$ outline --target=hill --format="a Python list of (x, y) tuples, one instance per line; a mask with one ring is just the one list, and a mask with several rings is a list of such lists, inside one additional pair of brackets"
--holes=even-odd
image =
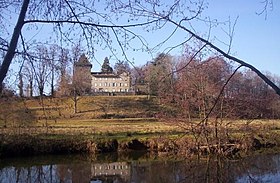
[(165, 106), (160, 105), (156, 98), (152, 98), (148, 99), (147, 96), (83, 96), (78, 99), (77, 108), (78, 113), (74, 113), (74, 103), (72, 99), (68, 97), (62, 98), (51, 98), (47, 97), (43, 98), (21, 99), (17, 98), (7, 100), (3, 99), (1, 101), (2, 105), (6, 107), (0, 109), (1, 110), (0, 119), (0, 125), (2, 133), (7, 133), (7, 131), (13, 131), (17, 133), (29, 133), (34, 134), (46, 132), (51, 134), (70, 133), (81, 133), (85, 134), (98, 133), (115, 133), (119, 132), (134, 133), (149, 132), (147, 133), (175, 131), (179, 128), (159, 121), (156, 116), (160, 112), (167, 110)]

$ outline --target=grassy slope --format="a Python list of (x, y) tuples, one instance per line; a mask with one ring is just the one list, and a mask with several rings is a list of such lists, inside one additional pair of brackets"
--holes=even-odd
[(85, 96), (79, 98), (78, 105), (78, 113), (74, 114), (73, 111), (73, 101), (69, 98), (44, 98), (43, 101), (39, 99), (30, 99), (13, 101), (10, 107), (17, 105), (26, 107), (20, 107), (24, 110), (28, 109), (28, 117), (25, 117), (23, 122), (22, 118), (15, 120), (14, 116), (9, 117), (9, 120), (4, 128), (4, 120), (0, 121), (0, 134), (16, 134), (20, 133), (37, 134), (44, 134), (46, 133), (55, 135), (64, 134), (72, 135), (95, 136), (103, 137), (108, 136), (112, 138), (117, 137), (119, 138), (135, 136), (145, 136), (171, 134), (179, 134), (183, 131), (176, 126), (158, 121), (156, 114), (166, 108), (158, 104), (158, 103), (155, 97), (148, 101), (147, 96)]
[[(0, 134), (17, 134), (21, 133), (36, 134), (48, 133), (49, 134), (66, 134), (93, 135), (112, 136), (122, 134), (125, 136), (138, 135), (148, 135), (179, 134), (183, 132), (183, 129), (171, 123), (165, 123), (158, 120), (157, 113), (168, 109), (164, 106), (160, 105), (156, 98), (152, 98), (148, 100), (147, 96), (85, 96), (79, 98), (78, 105), (78, 113), (73, 114), (73, 101), (69, 98), (45, 98), (42, 100), (38, 99), (23, 99), (25, 100), (16, 99), (9, 101), (7, 106), (7, 101), (0, 101), (1, 105), (6, 107), (0, 108)], [(259, 129), (273, 129), (276, 133), (280, 128), (279, 121), (275, 120), (254, 120), (249, 126)], [(245, 128), (248, 121), (245, 120), (231, 121), (222, 122), (229, 128), (233, 128), (237, 132)], [(3, 118), (5, 115), (9, 117), (5, 124)], [(8, 114), (13, 108), (13, 115)]]
[(40, 104), (40, 100), (30, 100), (26, 101), (28, 108), (35, 111), (37, 116), (44, 116), (43, 113), (44, 111), (42, 106), (44, 106), (46, 114), (51, 118), (72, 118), (85, 119), (108, 118), (120, 118), (151, 117), (160, 110), (160, 106), (157, 103), (155, 99), (151, 100), (147, 100), (146, 96), (109, 96), (105, 97), (97, 96), (85, 96), (79, 98), (78, 105), (78, 113), (73, 115), (73, 101), (69, 98), (48, 98), (44, 99), (44, 105)]

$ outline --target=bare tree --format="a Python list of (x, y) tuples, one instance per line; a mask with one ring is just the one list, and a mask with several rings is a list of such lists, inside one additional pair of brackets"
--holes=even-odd
[(33, 97), (34, 92), (33, 90), (34, 80), (34, 76), (35, 74), (33, 69), (31, 63), (27, 61), (27, 62), (24, 63), (23, 69), (22, 73), (23, 73), (26, 85), (25, 88), (25, 96), (32, 97)]
[(48, 50), (46, 47), (42, 46), (38, 46), (36, 50), (36, 54), (37, 58), (32, 58), (34, 59), (30, 60), (31, 64), (32, 67), (34, 72), (35, 78), (36, 83), (38, 88), (39, 94), (41, 96), (43, 96), (45, 91), (45, 87), (47, 83), (47, 82), (50, 78), (50, 75), (52, 71), (51, 64), (49, 64), (50, 60)]
[(87, 80), (87, 78), (84, 74), (80, 72), (75, 74), (75, 77), (73, 77), (72, 83), (73, 84), (69, 85), (70, 96), (73, 102), (74, 102), (73, 109), (74, 114), (78, 112), (78, 101), (80, 100), (80, 96), (82, 96), (89, 93), (89, 87), (88, 82), (83, 82)]
[[(205, 38), (196, 33), (192, 28), (191, 23), (197, 21), (202, 21), (210, 26), (210, 31), (215, 22), (201, 19), (201, 15), (206, 6), (204, 1), (185, 1), (177, 0), (173, 2), (155, 1), (143, 1), (128, 2), (120, 0), (111, 0), (99, 2), (95, 1), (54, 1), (34, 1), (24, 0), (22, 3), (18, 2), (11, 2), (7, 0), (1, 3), (0, 10), (2, 12), (20, 8), (18, 15), (18, 19), (12, 36), (7, 38), (1, 38), (1, 50), (4, 50), (5, 56), (0, 69), (0, 84), (2, 85), (3, 81), (6, 76), (11, 63), (14, 57), (15, 53), (27, 52), (26, 47), (27, 42), (24, 37), (24, 33), (25, 28), (30, 28), (30, 26), (38, 26), (42, 24), (47, 24), (52, 26), (61, 42), (66, 43), (72, 43), (76, 41), (76, 30), (80, 32), (89, 49), (88, 53), (93, 53), (96, 44), (109, 49), (116, 58), (118, 50), (114, 49), (113, 42), (117, 44), (122, 53), (124, 58), (129, 61), (126, 54), (126, 50), (131, 48), (135, 50), (145, 50), (149, 51), (160, 47), (170, 40), (170, 38), (178, 32), (185, 32), (185, 39), (168, 49), (171, 50), (190, 41), (197, 40), (205, 47), (202, 49), (211, 49), (216, 51), (225, 57), (237, 63), (254, 71), (260, 77), (280, 95), (280, 89), (273, 82), (257, 69), (253, 66), (244, 61), (237, 58), (224, 51), (209, 41), (208, 37)], [(137, 28), (142, 28), (148, 32), (154, 32), (162, 29), (164, 27), (169, 27), (173, 28), (169, 36), (165, 38), (153, 48), (149, 48), (144, 35), (138, 35), (134, 30)], [(21, 34), (23, 35), (21, 39), (22, 45), (18, 45), (18, 40)], [(120, 17), (126, 18), (128, 23), (119, 20)], [(141, 47), (134, 46), (136, 42), (141, 44)], [(4, 19), (1, 15), (1, 22), (5, 23)], [(101, 11), (100, 7), (104, 7), (105, 11)]]
[(50, 80), (51, 94), (49, 95), (54, 96), (55, 90), (55, 82), (56, 76), (58, 72), (58, 65), (57, 61), (58, 63), (57, 53), (58, 47), (56, 45), (52, 45), (49, 49), (49, 60), (47, 62), (48, 66), (49, 64), (50, 72)]
[(131, 77), (132, 85), (136, 94), (147, 94), (148, 92), (147, 87), (147, 83), (145, 81), (145, 66), (140, 66), (142, 67), (135, 67), (131, 69)]
[(119, 61), (115, 63), (114, 68), (114, 73), (115, 71), (117, 75), (118, 73), (118, 75), (124, 73), (130, 73), (131, 69), (128, 62), (126, 61)]

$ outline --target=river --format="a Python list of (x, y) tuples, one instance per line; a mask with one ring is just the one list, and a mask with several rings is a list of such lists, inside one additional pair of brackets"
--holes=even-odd
[(222, 183), (265, 182), (280, 182), (280, 154), (266, 155), (257, 155), (236, 159), (229, 159), (210, 157), (191, 158), (187, 159), (167, 156), (158, 156), (152, 155), (142, 152), (137, 153), (109, 154), (95, 156), (83, 155), (63, 155), (0, 159), (0, 183), (71, 183), (127, 183), (131, 182), (136, 183), (179, 183), (187, 182), (198, 183), (207, 182), (211, 183), (218, 182)]

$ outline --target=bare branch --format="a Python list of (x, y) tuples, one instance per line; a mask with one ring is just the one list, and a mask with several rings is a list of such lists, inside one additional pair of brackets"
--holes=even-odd
[(263, 4), (264, 4), (264, 5), (261, 11), (260, 12), (256, 12), (257, 15), (261, 15), (264, 14), (265, 15), (265, 19), (267, 19), (267, 12), (269, 7), (271, 11), (273, 8), (273, 0), (264, 0), (260, 2)]
[(78, 17), (75, 13), (72, 7), (68, 1), (69, 0), (65, 0), (65, 1), (72, 13), (76, 20), (79, 24), (83, 32), (83, 36), (85, 37), (88, 47), (89, 47), (90, 43), (89, 45), (89, 40), (86, 34), (86, 33), (85, 29), (81, 23), (81, 22)]
[(2, 85), (4, 78), (5, 78), (8, 71), (10, 65), (14, 56), (17, 45), (21, 30), (24, 24), (24, 19), (28, 8), (29, 2), (29, 0), (24, 0), (23, 3), (18, 19), (17, 23), (14, 30), (12, 38), (10, 42), (9, 48), (5, 56), (0, 69), (0, 92), (2, 89)]
[(84, 22), (69, 20), (26, 20), (25, 19), (24, 24), (34, 23), (51, 24), (61, 24), (65, 23), (72, 24), (79, 24), (89, 26), (91, 26), (103, 28), (126, 28), (137, 27), (141, 27), (147, 25), (152, 24), (159, 21), (165, 19), (163, 18), (159, 19), (156, 19), (148, 22), (142, 23), (133, 24), (125, 25), (113, 25), (99, 24), (88, 22)]
[(230, 81), (231, 79), (236, 73), (243, 65), (241, 65), (237, 67), (227, 80), (224, 84), (222, 88), (221, 89), (219, 94), (215, 100), (215, 101), (211, 108), (203, 120), (202, 119), (200, 123), (205, 122), (206, 124), (208, 117), (209, 119), (209, 117), (213, 110), (216, 106), (219, 100), (223, 93), (225, 88)]
[(170, 19), (167, 20), (169, 21), (175, 25), (179, 27), (183, 30), (185, 31), (194, 37), (198, 40), (204, 43), (224, 56), (224, 57), (236, 62), (243, 66), (248, 68), (255, 72), (261, 79), (271, 87), (273, 88), (278, 95), (280, 95), (280, 88), (277, 86), (268, 78), (261, 72), (256, 68), (252, 65), (242, 60), (228, 54), (213, 44), (207, 40), (199, 36), (184, 26)]

